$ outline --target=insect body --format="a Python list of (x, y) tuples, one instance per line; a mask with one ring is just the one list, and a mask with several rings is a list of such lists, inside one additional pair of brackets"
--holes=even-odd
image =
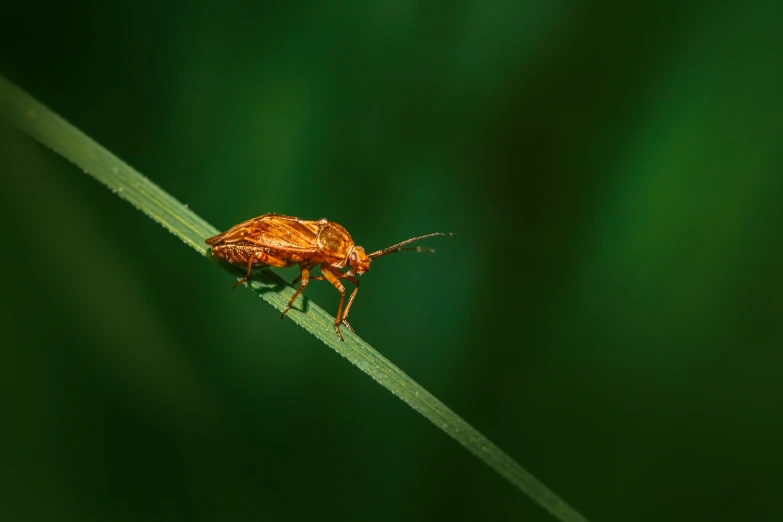
[[(354, 332), (347, 319), (351, 306), (358, 291), (359, 282), (354, 275), (361, 275), (369, 269), (372, 260), (393, 253), (406, 250), (422, 252), (435, 252), (429, 248), (405, 246), (423, 238), (442, 235), (453, 235), (438, 232), (412, 238), (382, 250), (367, 254), (362, 247), (356, 245), (345, 228), (324, 218), (316, 221), (303, 220), (295, 217), (276, 214), (266, 214), (234, 226), (225, 232), (207, 239), (206, 243), (211, 246), (212, 254), (232, 264), (247, 267), (246, 276), (235, 283), (234, 287), (250, 279), (251, 272), (254, 266), (288, 267), (298, 265), (302, 273), (292, 282), (302, 281), (280, 317), (285, 316), (297, 297), (312, 280), (327, 280), (341, 293), (334, 327), (340, 339), (344, 340), (340, 330), (340, 322)], [(355, 287), (343, 312), (345, 292), (341, 279), (354, 283)], [(321, 276), (310, 276), (310, 271), (320, 264)]]

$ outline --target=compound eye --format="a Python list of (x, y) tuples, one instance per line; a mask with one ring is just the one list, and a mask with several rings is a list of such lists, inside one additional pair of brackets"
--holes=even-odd
[(358, 257), (355, 251), (351, 253), (350, 257), (350, 261), (352, 262), (356, 262), (358, 259)]

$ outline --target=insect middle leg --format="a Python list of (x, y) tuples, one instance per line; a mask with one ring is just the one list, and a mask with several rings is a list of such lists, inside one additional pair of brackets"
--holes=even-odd
[(310, 277), (309, 272), (311, 267), (300, 265), (300, 275), (296, 277), (292, 283), (292, 286), (301, 279), (301, 284), (289, 301), (288, 305), (281, 314), (281, 318), (282, 320), (292, 306), (295, 300), (308, 284), (310, 280), (324, 280), (323, 276)]

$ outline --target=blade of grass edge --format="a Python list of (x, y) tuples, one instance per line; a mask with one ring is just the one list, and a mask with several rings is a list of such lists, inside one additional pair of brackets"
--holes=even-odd
[[(237, 276), (238, 272), (217, 261), (209, 254), (204, 239), (219, 232), (191, 210), (4, 77), (0, 74), (0, 116), (80, 168), (167, 229), (203, 256), (222, 266)], [(345, 331), (345, 343), (339, 341), (332, 327), (334, 318), (310, 300), (305, 312), (292, 308), (287, 316), (352, 363), (454, 439), (563, 522), (588, 522), (585, 518), (484, 436), (355, 334)], [(250, 284), (251, 289), (279, 311), (283, 310), (294, 290), (278, 276), (269, 270), (261, 270)]]

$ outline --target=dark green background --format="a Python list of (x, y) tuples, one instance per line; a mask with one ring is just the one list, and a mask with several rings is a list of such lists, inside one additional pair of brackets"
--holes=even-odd
[[(405, 254), (379, 260), (365, 278), (350, 319), (360, 334), (593, 521), (783, 520), (783, 274), (783, 57), (782, 3), (749, 0), (737, 6), (665, 1), (646, 6), (616, 2), (405, 1), (296, 3), (27, 3), (3, 7), (0, 71), (221, 229), (267, 211), (338, 221), (368, 250), (434, 230), (457, 232), (458, 238), (431, 240), (435, 256)], [(0, 510), (1, 520), (551, 520), (545, 512), (413, 411), (245, 289), (231, 290), (233, 279), (64, 160), (3, 123), (0, 127), (0, 215), (3, 225)], [(322, 283), (312, 284), (307, 295), (333, 313), (338, 295)]]

